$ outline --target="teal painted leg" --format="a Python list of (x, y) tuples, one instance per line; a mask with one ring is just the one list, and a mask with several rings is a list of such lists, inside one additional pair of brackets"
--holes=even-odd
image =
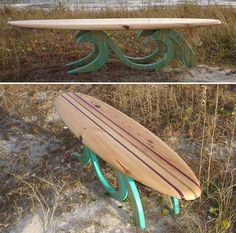
[(96, 31), (91, 32), (89, 31), (82, 31), (77, 34), (76, 38), (76, 42), (79, 44), (83, 42), (88, 42), (94, 45), (95, 47), (94, 51), (86, 57), (75, 62), (70, 63), (68, 66), (75, 65), (79, 66), (78, 68), (68, 71), (68, 74), (74, 74), (92, 72), (99, 70), (103, 65), (107, 63), (108, 59), (109, 51), (108, 45), (104, 39), (104, 32)]
[[(107, 180), (103, 174), (96, 155), (93, 151), (91, 151), (87, 146), (83, 145), (83, 154), (76, 152), (72, 155), (79, 160), (83, 164), (89, 164), (91, 161), (92, 163), (98, 178), (104, 187), (107, 193), (113, 198), (119, 201), (124, 201), (128, 198), (130, 202), (131, 207), (133, 214), (134, 223), (142, 229), (145, 229), (146, 226), (144, 213), (140, 195), (134, 180), (130, 177), (124, 174), (113, 168), (119, 184), (119, 188), (117, 189), (113, 188)], [(173, 214), (180, 214), (179, 200), (177, 198), (168, 196), (163, 194), (163, 196), (167, 205), (171, 210)]]
[(119, 58), (121, 62), (132, 68), (143, 70), (155, 70), (160, 69), (170, 64), (174, 60), (178, 60), (184, 63), (187, 67), (191, 67), (196, 65), (196, 60), (195, 55), (191, 47), (188, 42), (175, 31), (170, 29), (165, 29), (163, 30), (144, 30), (139, 33), (138, 38), (143, 37), (145, 38), (144, 43), (147, 44), (153, 41), (157, 41), (157, 47), (154, 52), (149, 55), (142, 57), (133, 57), (123, 54), (118, 46), (105, 32), (99, 31), (82, 31), (77, 34), (76, 38), (76, 42), (79, 44), (83, 42), (87, 42), (93, 44), (95, 47), (94, 51), (86, 57), (74, 62), (68, 64), (67, 66), (77, 66), (79, 67), (68, 72), (70, 74), (74, 74), (90, 72), (96, 71), (103, 67), (108, 61), (109, 53), (109, 49)]
[(159, 44), (164, 45), (165, 48), (165, 52), (163, 56), (157, 61), (153, 61), (153, 63), (146, 64), (142, 64), (142, 62), (146, 62), (151, 60), (155, 57), (162, 54), (159, 54), (159, 48), (157, 48), (155, 52), (149, 56), (136, 58), (129, 57), (123, 54), (118, 46), (109, 38), (107, 38), (108, 44), (109, 46), (115, 54), (123, 63), (132, 68), (143, 70), (156, 70), (168, 65), (174, 57), (174, 47), (172, 42), (169, 38), (165, 38), (163, 41), (161, 37), (155, 39), (159, 41)]
[(95, 49), (87, 56), (77, 61), (67, 64), (66, 66), (76, 66), (78, 67), (83, 66), (90, 63), (91, 62), (98, 56), (98, 53), (99, 51), (97, 47), (95, 47)]
[(179, 200), (175, 197), (171, 197), (167, 195), (163, 195), (165, 201), (167, 205), (173, 214), (177, 214), (176, 215), (180, 213)]
[(175, 197), (171, 197), (171, 200), (173, 207), (171, 210), (172, 210), (173, 214), (177, 214), (176, 215), (180, 213), (180, 211), (179, 200)]
[(146, 226), (144, 213), (142, 204), (138, 189), (133, 179), (128, 176), (124, 175), (123, 175), (125, 180), (129, 195), (128, 196), (133, 213), (134, 223), (142, 229), (145, 229)]
[(187, 67), (192, 67), (196, 66), (197, 61), (196, 60), (195, 54), (192, 48), (188, 42), (175, 31), (173, 30), (168, 30), (166, 33), (168, 34), (169, 38), (171, 38), (173, 41), (175, 48), (175, 59), (176, 59), (183, 62)]
[(89, 152), (86, 147), (83, 149), (83, 153), (82, 154), (78, 152), (75, 152), (71, 155), (74, 157), (79, 160), (82, 164), (89, 164), (91, 161), (91, 157)]
[(135, 183), (133, 179), (126, 175), (113, 168), (119, 184), (119, 188), (117, 189), (113, 188), (104, 176), (100, 167), (96, 154), (87, 147), (85, 145), (83, 148), (83, 154), (77, 153), (79, 152), (73, 153), (73, 156), (79, 160), (82, 164), (87, 164), (90, 162), (92, 162), (98, 178), (101, 182), (107, 192), (108, 193), (115, 199), (119, 201), (124, 201), (128, 196), (133, 213), (134, 223), (142, 229), (146, 228), (145, 227), (145, 218), (142, 205), (140, 196), (137, 188)]
[(91, 162), (92, 160), (92, 162), (98, 178), (103, 185), (108, 194), (115, 199), (119, 201), (123, 201), (127, 198), (128, 194), (128, 192), (126, 186), (125, 180), (121, 173), (116, 170), (114, 170), (115, 172), (115, 174), (118, 180), (119, 185), (119, 189), (117, 189), (113, 188), (104, 176), (100, 167), (96, 154), (90, 150)]

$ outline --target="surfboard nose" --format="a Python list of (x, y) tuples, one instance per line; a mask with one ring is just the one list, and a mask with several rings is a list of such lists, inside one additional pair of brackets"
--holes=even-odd
[(192, 191), (194, 192), (188, 192), (184, 193), (184, 200), (194, 200), (200, 197), (201, 196), (201, 192), (202, 192), (200, 188), (196, 186), (196, 188)]
[(13, 25), (14, 25), (14, 21), (8, 21), (8, 24)]
[[(191, 177), (192, 178), (191, 180), (187, 180), (180, 176), (173, 178), (176, 179), (171, 181), (177, 186), (175, 186), (177, 191), (179, 191), (175, 197), (185, 200), (194, 200), (200, 197), (202, 192), (199, 180), (197, 178), (193, 172), (192, 170)], [(181, 179), (182, 178), (184, 179)], [(182, 195), (179, 195), (180, 194)]]
[(153, 189), (168, 196), (175, 197), (178, 199), (183, 200), (194, 200), (200, 197), (202, 192), (199, 182), (185, 182), (184, 180), (180, 180), (179, 177), (171, 177), (174, 179), (168, 179), (167, 182), (161, 184), (157, 176), (156, 179), (156, 183), (152, 182), (149, 186), (150, 177), (145, 177), (146, 179), (146, 184), (143, 184)]
[[(109, 164), (142, 184), (166, 195), (186, 200), (193, 200), (197, 198), (201, 195), (201, 188), (198, 180), (189, 166), (170, 148), (162, 140), (132, 119), (110, 106), (92, 97), (77, 93), (65, 93), (56, 98), (55, 105), (58, 112), (62, 119), (77, 137), (83, 135), (84, 143)], [(142, 136), (142, 142), (139, 138), (140, 133)]]
[(22, 27), (23, 27), (22, 22), (23, 21), (8, 21), (8, 24), (13, 26)]

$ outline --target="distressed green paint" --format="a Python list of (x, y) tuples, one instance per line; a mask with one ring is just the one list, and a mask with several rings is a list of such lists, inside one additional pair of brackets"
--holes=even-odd
[(120, 173), (116, 170), (114, 170), (116, 176), (118, 180), (119, 186), (119, 188), (117, 189), (113, 188), (104, 176), (100, 167), (96, 154), (90, 150), (89, 151), (91, 158), (91, 160), (98, 178), (103, 185), (108, 194), (113, 198), (119, 201), (123, 201), (127, 198), (128, 194), (127, 187), (126, 189), (126, 184), (123, 177), (121, 173)]
[(79, 61), (68, 64), (68, 66), (72, 65), (76, 65), (80, 67), (69, 71), (68, 70), (68, 74), (74, 74), (92, 72), (99, 70), (103, 65), (107, 63), (108, 59), (109, 51), (108, 45), (104, 39), (104, 32), (96, 31), (84, 31), (86, 32), (80, 31), (76, 37), (76, 42), (79, 44), (83, 42), (88, 42), (94, 45), (95, 47), (94, 51), (86, 57), (82, 59), (79, 60)]
[(183, 62), (187, 67), (192, 67), (196, 65), (197, 61), (193, 50), (189, 43), (175, 31), (173, 30), (168, 30), (167, 33), (169, 37), (170, 38), (172, 39), (174, 44), (175, 44), (175, 59), (176, 59)]
[(180, 211), (179, 200), (175, 197), (171, 197), (171, 201), (173, 206), (172, 210), (171, 208), (173, 214), (177, 214), (176, 215), (180, 213)]
[(173, 214), (178, 214), (180, 213), (179, 200), (175, 197), (173, 197), (163, 194), (163, 197), (167, 205)]
[(132, 210), (133, 214), (134, 224), (138, 226), (142, 229), (145, 229), (146, 226), (144, 213), (142, 204), (138, 189), (133, 179), (123, 174), (124, 179), (126, 183), (126, 185), (128, 192), (129, 195), (128, 196)]
[[(178, 60), (184, 63), (187, 67), (191, 67), (196, 65), (196, 59), (193, 51), (191, 47), (188, 42), (179, 35), (176, 31), (169, 29), (162, 30), (143, 30), (138, 34), (138, 38), (145, 37), (144, 43), (147, 44), (153, 41), (157, 41), (157, 47), (154, 52), (149, 55), (142, 57), (135, 57), (127, 56), (121, 52), (121, 50), (118, 46), (105, 32), (99, 31), (81, 31), (77, 34), (76, 39), (77, 45), (83, 42), (87, 42), (93, 44), (95, 48), (88, 56), (77, 61), (67, 64), (67, 66), (77, 66), (77, 68), (72, 70), (68, 71), (69, 74), (74, 74), (92, 72), (96, 71), (103, 67), (108, 61), (110, 50), (119, 58), (121, 62), (132, 68), (136, 69), (145, 70), (155, 70), (160, 69), (170, 64), (170, 62), (174, 60)], [(164, 55), (162, 52), (164, 48)]]
[(145, 227), (145, 219), (142, 205), (138, 190), (135, 183), (133, 179), (119, 171), (114, 168), (114, 172), (118, 180), (119, 185), (118, 189), (113, 188), (104, 176), (98, 160), (96, 154), (86, 146), (84, 144), (83, 149), (83, 153), (74, 152), (76, 153), (71, 154), (76, 158), (83, 164), (87, 164), (91, 162), (92, 163), (97, 176), (100, 181), (109, 195), (116, 200), (120, 201), (124, 201), (128, 198), (130, 202), (132, 209), (133, 213), (134, 223), (142, 229), (146, 228)]
[[(119, 186), (118, 188), (113, 188), (104, 175), (101, 168), (96, 154), (85, 145), (84, 144), (82, 153), (76, 152), (72, 154), (75, 158), (79, 160), (83, 164), (88, 164), (91, 162), (98, 178), (104, 187), (106, 191), (110, 196), (116, 200), (120, 201), (124, 201), (128, 198), (132, 209), (133, 215), (134, 224), (138, 226), (141, 229), (145, 229), (146, 225), (145, 221), (145, 217), (141, 200), (137, 187), (134, 180), (130, 177), (114, 168), (114, 172), (118, 180)], [(174, 197), (165, 196), (170, 203), (171, 207), (172, 213), (179, 214), (180, 210), (179, 205), (179, 200)]]
[(94, 50), (87, 56), (77, 61), (67, 64), (66, 66), (75, 66), (79, 67), (84, 66), (87, 64), (88, 64), (94, 60), (98, 55), (98, 50), (99, 52), (97, 45)]
[(80, 161), (80, 163), (84, 164), (85, 165), (90, 163), (91, 162), (91, 158), (89, 152), (88, 154), (86, 150), (83, 150), (83, 154), (82, 154), (78, 152), (75, 152), (71, 155)]

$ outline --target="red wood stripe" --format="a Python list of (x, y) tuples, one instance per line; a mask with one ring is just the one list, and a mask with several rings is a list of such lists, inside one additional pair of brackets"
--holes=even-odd
[[(123, 137), (123, 135), (117, 131), (117, 130), (113, 128), (106, 122), (100, 118), (94, 113), (82, 104), (81, 103), (81, 102), (75, 99), (77, 97), (73, 97), (67, 93), (68, 96), (79, 104), (94, 116), (100, 120), (106, 125), (113, 130), (122, 137)], [(169, 171), (167, 171), (167, 169), (151, 158), (147, 156), (150, 159), (156, 164), (161, 167), (167, 172), (168, 172), (180, 182), (185, 186), (193, 193), (195, 194), (194, 190), (185, 183), (178, 178)], [(132, 142), (126, 139), (127, 141), (128, 142), (137, 149), (141, 151), (142, 153), (146, 155), (146, 153), (144, 152), (139, 148)]]
[[(63, 98), (85, 116), (91, 121), (95, 124), (106, 133), (116, 141), (127, 150), (132, 154), (138, 159), (141, 161), (155, 173), (160, 177), (168, 184), (178, 192), (182, 200), (183, 198), (184, 200), (184, 195), (176, 186), (171, 183), (164, 177), (160, 174), (148, 164), (143, 160), (139, 157), (132, 151), (123, 144), (108, 132), (101, 126), (95, 121), (92, 119), (85, 113), (75, 105), (63, 95), (62, 96)], [(69, 94), (68, 96), (70, 97)]]
[[(196, 185), (200, 188), (199, 184), (186, 174), (183, 172), (178, 168), (163, 157), (151, 148), (148, 145), (144, 143), (136, 137), (130, 133), (130, 132), (123, 128), (100, 111), (91, 104), (75, 93), (71, 93), (88, 105), (93, 109), (99, 113), (108, 120), (114, 124), (119, 128), (125, 132), (130, 136), (136, 140), (138, 142), (148, 149), (156, 155), (161, 159), (171, 166), (183, 175), (190, 180)], [(151, 160), (155, 162), (153, 159)]]

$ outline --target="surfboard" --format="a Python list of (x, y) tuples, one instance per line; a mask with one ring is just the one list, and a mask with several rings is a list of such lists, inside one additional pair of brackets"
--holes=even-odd
[(8, 23), (15, 26), (31, 28), (52, 29), (59, 29), (82, 30), (134, 30), (157, 29), (177, 28), (190, 27), (195, 27), (215, 25), (221, 24), (221, 20), (210, 19), (186, 18), (105, 18), (101, 19), (65, 19), (43, 20), (35, 20), (13, 21), (9, 21)]
[(136, 121), (109, 105), (93, 97), (79, 93), (65, 93), (56, 98), (55, 104), (57, 111), (64, 122), (69, 128), (78, 138), (82, 138), (82, 142), (93, 151), (102, 159), (115, 168), (120, 171), (146, 186), (151, 188), (163, 194), (187, 200), (193, 200), (200, 196), (201, 190), (199, 182), (191, 169), (179, 155), (174, 151), (164, 142), (154, 134)]

